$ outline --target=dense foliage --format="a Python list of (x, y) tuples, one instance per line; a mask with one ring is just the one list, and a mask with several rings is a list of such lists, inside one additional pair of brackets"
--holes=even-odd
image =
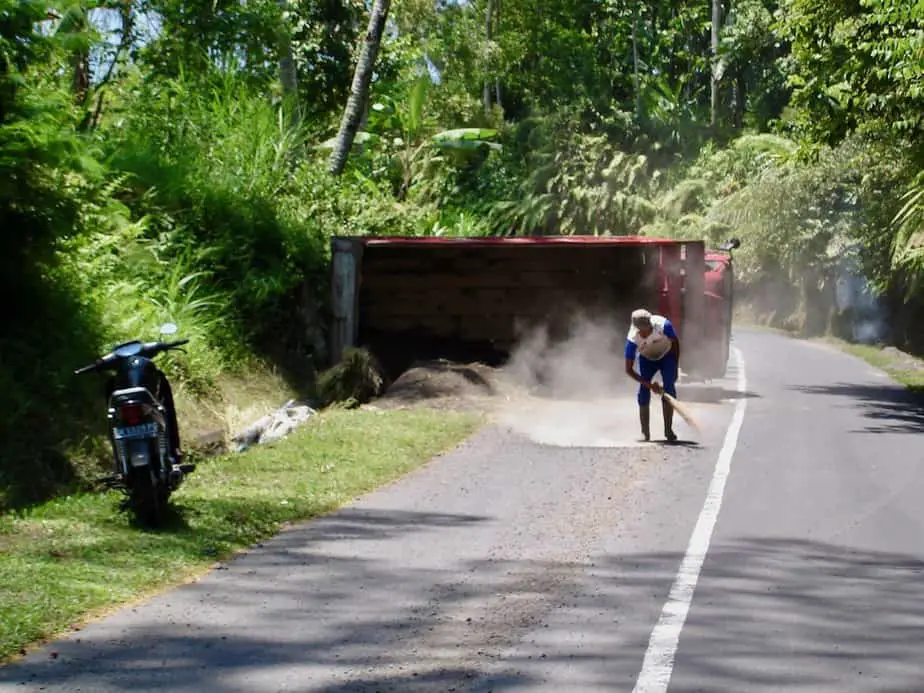
[(831, 325), (833, 281), (846, 269), (866, 276), (892, 311), (893, 338), (906, 345), (924, 294), (924, 3), (901, 0), (735, 0), (714, 7), (703, 0), (665, 0), (643, 4), (621, 0), (393, 0), (369, 91), (346, 167), (339, 177), (326, 173), (369, 19), (369, 6), (357, 0), (256, 0), (252, 2), (153, 0), (99, 3), (82, 0), (0, 0), (0, 283), (5, 295), (0, 354), (0, 506), (80, 482), (74, 451), (92, 460), (98, 447), (100, 384), (74, 379), (70, 372), (116, 339), (151, 336), (159, 322), (173, 319), (193, 341), (190, 354), (167, 364), (183, 390), (206, 400), (221, 376), (262, 362), (323, 364), (328, 242), (332, 234), (670, 234), (718, 241), (733, 232), (742, 238), (741, 281), (777, 297), (776, 316), (813, 332)]

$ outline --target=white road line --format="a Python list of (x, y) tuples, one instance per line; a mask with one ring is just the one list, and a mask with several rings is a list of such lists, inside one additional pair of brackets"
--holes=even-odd
[[(737, 402), (718, 457), (703, 507), (696, 523), (684, 557), (658, 621), (651, 635), (641, 670), (634, 689), (634, 693), (664, 693), (669, 686), (680, 635), (690, 608), (701, 569), (705, 560), (721, 507), (725, 487), (743, 420), (747, 403), (746, 397), (740, 397)], [(737, 370), (737, 390), (742, 393), (746, 392), (746, 379), (744, 359), (740, 351), (733, 347), (731, 351)]]

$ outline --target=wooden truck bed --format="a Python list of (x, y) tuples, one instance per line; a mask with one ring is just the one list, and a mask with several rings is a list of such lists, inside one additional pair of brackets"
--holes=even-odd
[[(631, 237), (435, 238), (340, 237), (333, 239), (333, 325), (331, 341), (332, 360), (336, 363), (345, 347), (363, 344), (376, 354), (390, 373), (400, 372), (416, 359), (443, 358), (500, 363), (528, 327), (544, 323), (553, 335), (565, 335), (569, 320), (579, 312), (590, 318), (604, 318), (627, 328), (630, 311), (643, 306), (672, 318), (684, 342), (685, 361), (692, 365), (702, 339), (705, 311), (704, 282), (704, 247), (702, 242)], [(621, 341), (625, 331), (613, 337)]]

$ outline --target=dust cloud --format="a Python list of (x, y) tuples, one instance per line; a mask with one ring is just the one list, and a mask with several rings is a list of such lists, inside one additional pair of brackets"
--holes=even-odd
[[(547, 326), (534, 327), (523, 333), (504, 368), (506, 378), (516, 387), (497, 412), (499, 423), (537, 443), (565, 447), (628, 447), (641, 446), (635, 383), (625, 375), (623, 351), (630, 312), (623, 320), (578, 314), (571, 318), (564, 335), (553, 336)], [(661, 424), (660, 413), (653, 406), (652, 427), (655, 432)]]
[(762, 278), (749, 285), (745, 284), (738, 287), (735, 302), (735, 321), (780, 328), (807, 336), (818, 336), (829, 334), (860, 344), (874, 344), (888, 342), (890, 329), (887, 302), (854, 262), (847, 260), (836, 266), (830, 273), (793, 281), (789, 274), (781, 270), (764, 269)]

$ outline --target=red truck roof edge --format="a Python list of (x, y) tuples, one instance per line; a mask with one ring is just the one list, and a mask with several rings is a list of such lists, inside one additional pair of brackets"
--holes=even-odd
[(331, 240), (357, 241), (365, 245), (469, 245), (473, 246), (486, 245), (651, 245), (673, 245), (687, 243), (703, 244), (703, 240), (678, 239), (638, 236), (552, 236), (530, 237), (414, 237), (392, 236), (334, 236)]

